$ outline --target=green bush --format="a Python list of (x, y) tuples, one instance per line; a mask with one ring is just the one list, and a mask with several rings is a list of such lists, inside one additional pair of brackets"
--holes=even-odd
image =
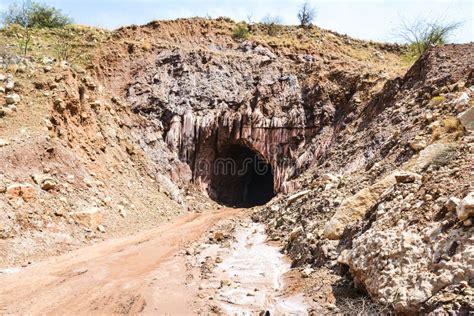
[(247, 23), (243, 22), (239, 22), (241, 23), (237, 23), (233, 31), (233, 37), (237, 39), (245, 39), (249, 37), (250, 33), (248, 28)]

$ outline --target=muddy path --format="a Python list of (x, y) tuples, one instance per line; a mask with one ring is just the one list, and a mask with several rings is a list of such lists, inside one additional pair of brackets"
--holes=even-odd
[[(200, 240), (219, 223), (223, 221), (244, 216), (243, 210), (225, 209), (219, 211), (200, 214), (190, 214), (152, 230), (129, 237), (107, 241), (40, 262), (18, 270), (0, 274), (0, 312), (8, 314), (149, 314), (171, 315), (194, 314), (208, 311), (209, 300), (222, 303), (226, 299), (231, 303), (219, 304), (219, 312), (252, 311), (252, 305), (262, 299), (265, 306), (276, 303), (274, 294), (265, 292), (278, 290), (281, 286), (279, 279), (287, 264), (275, 248), (264, 245), (263, 227), (252, 227), (238, 230), (230, 246), (220, 253), (223, 257), (221, 266), (213, 266), (212, 277), (216, 283), (225, 278), (230, 278), (229, 273), (236, 274), (244, 272), (243, 267), (261, 259), (253, 255), (260, 253), (269, 260), (275, 260), (275, 268), (270, 267), (268, 262), (256, 268), (254, 277), (237, 277), (237, 283), (243, 283), (239, 289), (217, 287), (210, 297), (203, 294), (202, 264), (212, 251), (219, 249), (205, 246), (202, 251), (186, 259), (185, 250), (193, 243), (201, 244)], [(246, 294), (250, 286), (257, 288), (260, 293), (252, 298)], [(262, 269), (271, 271), (267, 276), (258, 276)], [(236, 298), (242, 305), (236, 304), (228, 296)], [(284, 309), (285, 301), (280, 301)], [(296, 305), (299, 312), (302, 306)], [(243, 259), (239, 266), (239, 259)]]
[[(74, 251), (30, 266), (18, 272), (0, 276), (1, 289), (0, 294), (3, 312), (23, 314), (85, 314), (136, 313), (153, 307), (153, 302), (145, 299), (150, 294), (159, 265), (164, 264), (189, 243), (194, 241), (220, 220), (237, 215), (240, 210), (232, 209), (219, 210), (221, 211), (199, 214), (190, 214), (152, 230), (128, 237), (109, 241)], [(177, 269), (177, 271), (169, 271), (177, 282), (186, 277), (186, 269)], [(181, 298), (179, 306), (184, 308), (186, 306)], [(174, 303), (170, 297), (170, 306)]]

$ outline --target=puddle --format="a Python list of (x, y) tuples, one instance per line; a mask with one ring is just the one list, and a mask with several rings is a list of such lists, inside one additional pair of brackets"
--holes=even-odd
[(236, 239), (229, 248), (219, 248), (218, 254), (223, 260), (215, 267), (208, 285), (216, 289), (214, 300), (225, 314), (240, 315), (253, 315), (265, 311), (269, 311), (271, 315), (307, 315), (307, 307), (304, 302), (304, 298), (302, 294), (284, 297), (282, 291), (284, 285), (283, 278), (285, 273), (290, 270), (290, 262), (280, 253), (278, 248), (267, 244), (265, 230), (263, 224), (251, 223), (246, 226), (238, 227), (234, 235)]

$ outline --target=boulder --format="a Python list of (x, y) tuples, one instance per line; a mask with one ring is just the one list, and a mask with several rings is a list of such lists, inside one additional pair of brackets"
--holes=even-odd
[(340, 182), (340, 180), (337, 176), (327, 173), (329, 174), (324, 174), (322, 177), (323, 184), (325, 185), (325, 190), (328, 190), (333, 188), (337, 188)]
[(291, 204), (294, 202), (304, 196), (311, 191), (309, 190), (305, 190), (294, 194), (287, 198), (289, 199), (287, 201), (289, 206)]
[(468, 105), (470, 101), (470, 97), (469, 97), (468, 93), (465, 92), (461, 94), (460, 97), (455, 100), (454, 103), (455, 106), (464, 106)]
[(4, 139), (0, 139), (0, 148), (5, 146), (9, 145), (9, 141), (8, 141)]
[(13, 184), (7, 187), (6, 192), (6, 196), (10, 199), (18, 199), (22, 198), (23, 200), (27, 202), (34, 199), (38, 193), (33, 185), (26, 183), (22, 183), (24, 184)]
[(102, 233), (105, 233), (106, 231), (104, 226), (102, 225), (98, 225), (97, 228), (98, 231)]
[(90, 207), (83, 210), (76, 212), (69, 213), (69, 214), (77, 223), (85, 226), (89, 228), (96, 228), (101, 224), (102, 220), (102, 214), (99, 209), (100, 208), (94, 207)]
[(455, 197), (450, 197), (446, 203), (445, 204), (447, 210), (451, 212), (456, 211), (457, 208), (460, 203), (460, 199)]
[(42, 60), (43, 65), (52, 65), (54, 62), (54, 58), (48, 56), (44, 56)]
[(366, 213), (376, 202), (385, 190), (396, 183), (395, 176), (391, 174), (369, 187), (365, 188), (343, 201), (331, 219), (324, 225), (324, 237), (334, 240), (340, 239), (344, 231), (347, 226), (356, 222), (364, 217)]
[(53, 190), (57, 187), (57, 183), (56, 182), (53, 178), (48, 175), (38, 174), (34, 174), (32, 177), (35, 183), (39, 185), (41, 188), (42, 189), (46, 191)]
[(9, 82), (8, 80), (5, 86), (5, 90), (8, 92), (13, 90), (15, 86), (15, 83), (13, 81), (9, 80)]
[(466, 220), (474, 215), (474, 192), (470, 192), (459, 204), (457, 207), (456, 212), (459, 220), (462, 221)]
[(424, 149), (427, 145), (425, 141), (423, 140), (416, 140), (409, 143), (410, 148), (416, 152), (418, 152)]
[(407, 172), (400, 172), (395, 174), (395, 178), (397, 183), (412, 183), (416, 181), (417, 180), (421, 180), (421, 175), (415, 173)]
[(47, 191), (54, 190), (57, 186), (57, 184), (54, 179), (48, 178), (41, 183), (41, 189)]
[(19, 95), (17, 94), (11, 94), (7, 95), (5, 99), (7, 104), (15, 104), (19, 102), (20, 102), (21, 99)]
[(466, 129), (470, 131), (474, 131), (474, 107), (470, 107), (470, 108), (458, 115), (458, 119), (460, 120), (462, 124)]

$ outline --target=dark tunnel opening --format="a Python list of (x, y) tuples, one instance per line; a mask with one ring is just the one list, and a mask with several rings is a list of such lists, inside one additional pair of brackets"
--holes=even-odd
[(224, 147), (217, 156), (213, 164), (211, 183), (211, 194), (215, 200), (225, 205), (235, 207), (251, 207), (265, 204), (274, 197), (274, 179), (271, 165), (268, 163), (255, 152), (247, 147), (240, 145), (230, 145)]

